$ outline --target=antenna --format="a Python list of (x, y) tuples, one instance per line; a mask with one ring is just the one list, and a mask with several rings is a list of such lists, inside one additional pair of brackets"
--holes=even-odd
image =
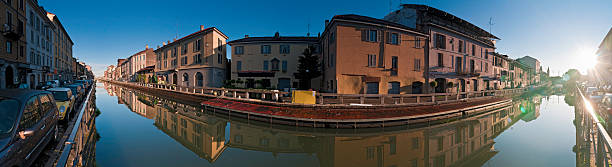
[(493, 24), (493, 19), (494, 18), (490, 17), (489, 24), (489, 33), (492, 34), (492, 26), (496, 24), (494, 22)]
[(307, 30), (307, 37), (309, 37), (310, 33), (310, 18), (308, 19)]

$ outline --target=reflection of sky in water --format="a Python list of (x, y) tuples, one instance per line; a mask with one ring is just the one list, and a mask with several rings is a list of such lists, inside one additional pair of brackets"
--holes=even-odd
[[(97, 163), (102, 166), (339, 166), (410, 166), (414, 164), (432, 166), (444, 159), (444, 166), (454, 165), (515, 166), (573, 166), (576, 159), (571, 147), (575, 144), (575, 130), (572, 124), (573, 108), (565, 104), (542, 100), (542, 105), (548, 105), (540, 111), (539, 100), (522, 100), (503, 110), (485, 113), (459, 121), (419, 128), (407, 128), (390, 132), (362, 133), (318, 133), (300, 132), (287, 128), (283, 130), (265, 126), (257, 126), (238, 121), (229, 122), (225, 119), (208, 115), (196, 116), (195, 108), (187, 109), (177, 104), (165, 104), (153, 106), (154, 112), (146, 111), (147, 96), (126, 91), (120, 92), (118, 86), (112, 91), (99, 87), (97, 91), (97, 104), (102, 113), (97, 120), (97, 128), (102, 138), (97, 144)], [(459, 148), (465, 151), (463, 159), (472, 159), (467, 162), (460, 162), (457, 157)], [(189, 129), (197, 124), (203, 126), (202, 133), (196, 133)], [(203, 137), (199, 146), (189, 141), (195, 141), (194, 135)], [(129, 99), (118, 104), (117, 95)], [(202, 149), (197, 148), (220, 148), (218, 152)], [(184, 129), (181, 120), (187, 120)], [(151, 104), (159, 102), (150, 98)], [(129, 106), (134, 110), (142, 110), (130, 112)], [(116, 96), (108, 96), (111, 92)], [(173, 110), (163, 109), (164, 106)], [(176, 123), (170, 123), (176, 118)], [(443, 154), (446, 158), (440, 159)], [(442, 149), (438, 150), (440, 143)]]

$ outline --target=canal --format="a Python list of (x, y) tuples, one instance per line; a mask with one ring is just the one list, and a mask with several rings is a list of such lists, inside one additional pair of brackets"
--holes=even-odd
[(515, 99), (511, 105), (469, 117), (435, 124), (374, 129), (321, 129), (278, 126), (263, 123), (231, 118), (205, 111), (197, 105), (184, 104), (170, 99), (106, 83), (98, 83), (96, 89), (96, 103), (101, 113), (95, 122), (100, 138), (96, 145), (96, 164), (102, 166), (326, 166), (372, 166), (389, 167), (412, 166), (576, 166), (576, 154), (573, 150), (576, 144), (576, 128), (573, 123), (575, 117), (574, 108), (566, 103), (563, 96), (553, 96), (537, 95)]

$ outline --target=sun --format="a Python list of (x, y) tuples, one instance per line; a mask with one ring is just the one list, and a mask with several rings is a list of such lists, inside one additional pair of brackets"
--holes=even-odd
[[(581, 47), (577, 49), (575, 56), (575, 62), (573, 62), (576, 66), (582, 69), (580, 70), (584, 72), (586, 71), (593, 68), (597, 63), (597, 57), (595, 49), (585, 47)], [(572, 63), (572, 62), (568, 62), (568, 63)]]

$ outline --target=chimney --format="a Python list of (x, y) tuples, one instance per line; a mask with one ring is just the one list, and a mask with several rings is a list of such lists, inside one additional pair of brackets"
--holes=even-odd
[(149, 49), (148, 43), (146, 46), (146, 49)]
[(249, 38), (249, 35), (245, 35), (244, 38)]
[(325, 20), (325, 26), (326, 28), (329, 23), (329, 20)]
[(274, 38), (279, 38), (280, 36), (278, 31), (277, 31), (274, 36)]
[(163, 42), (163, 46), (167, 45), (166, 44), (166, 42)]
[(173, 38), (173, 42), (177, 41), (176, 40), (176, 38)]
[(200, 31), (204, 30), (204, 28), (205, 30), (204, 25), (200, 25)]
[(161, 46), (157, 45), (157, 49), (161, 48), (159, 47)]
[(168, 40), (167, 43), (168, 45), (170, 42), (170, 40)]

